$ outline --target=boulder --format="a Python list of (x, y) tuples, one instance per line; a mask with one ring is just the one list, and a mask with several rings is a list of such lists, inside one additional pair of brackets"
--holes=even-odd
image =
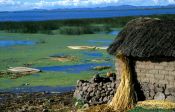
[(74, 99), (75, 98), (78, 100), (82, 100), (82, 92), (78, 90), (77, 89), (74, 93), (73, 97), (74, 95)]
[(159, 92), (155, 94), (157, 95), (154, 96), (154, 100), (165, 100), (165, 94), (161, 93), (163, 92)]
[(168, 101), (174, 102), (175, 104), (175, 96), (171, 96), (173, 95), (169, 96), (165, 99)]

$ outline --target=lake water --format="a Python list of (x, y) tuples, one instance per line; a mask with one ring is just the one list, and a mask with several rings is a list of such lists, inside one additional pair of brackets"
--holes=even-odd
[(115, 10), (97, 11), (99, 10), (93, 11), (57, 11), (30, 11), (12, 12), (0, 12), (0, 21), (33, 21), (50, 20), (55, 20), (72, 19), (89, 18), (102, 18), (115, 17), (132, 16), (148, 15), (161, 14), (175, 14), (175, 7), (173, 10), (173, 8), (171, 9), (153, 9), (149, 10), (143, 9), (125, 10)]
[(117, 36), (119, 34), (120, 30), (115, 30), (117, 31), (113, 31), (109, 32), (110, 35), (114, 35)]
[(49, 86), (36, 86), (34, 87), (21, 87), (6, 89), (0, 89), (0, 92), (4, 92), (17, 93), (24, 93), (28, 92), (26, 93), (31, 92), (41, 92), (54, 93), (52, 92), (59, 93), (70, 92), (75, 90), (75, 86), (64, 86), (66, 87), (62, 86), (53, 87)]
[(103, 54), (97, 51), (82, 51), (81, 53), (88, 57), (97, 58), (102, 58)]
[(31, 41), (21, 40), (0, 40), (0, 47), (6, 47), (10, 46), (23, 45), (35, 45), (35, 42)]
[(112, 40), (88, 40), (89, 43), (98, 44), (96, 43), (108, 44), (112, 43)]
[(42, 71), (55, 71), (60, 72), (75, 73), (80, 73), (80, 72), (92, 70), (94, 67), (99, 66), (112, 66), (112, 63), (110, 62), (106, 63), (90, 63), (84, 64), (70, 65), (57, 66), (53, 66), (41, 67), (37, 67), (37, 69), (40, 69)]

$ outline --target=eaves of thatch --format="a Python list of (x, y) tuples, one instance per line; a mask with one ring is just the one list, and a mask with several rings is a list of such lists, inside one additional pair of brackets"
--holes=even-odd
[(108, 53), (113, 55), (117, 55), (117, 53), (121, 53), (125, 55), (126, 56), (143, 58), (156, 57), (175, 57), (175, 21), (173, 20), (163, 20), (147, 18), (139, 18), (129, 22), (119, 34), (114, 41), (109, 47), (107, 51), (108, 51)]

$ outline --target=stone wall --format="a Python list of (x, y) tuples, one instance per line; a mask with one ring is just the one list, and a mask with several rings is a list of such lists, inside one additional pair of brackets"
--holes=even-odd
[(163, 61), (159, 62), (151, 61), (136, 61), (135, 64), (135, 70), (138, 82), (140, 83), (142, 91), (143, 91), (146, 98), (147, 99), (153, 99), (162, 100), (166, 99), (168, 100), (175, 101), (175, 61)]
[(86, 81), (82, 80), (77, 81), (77, 84), (76, 89), (74, 93), (74, 97), (78, 100), (80, 100), (87, 104), (92, 105), (100, 104), (110, 102), (114, 95), (116, 91), (116, 87), (117, 87), (119, 83), (118, 84), (115, 77), (101, 77), (97, 75), (93, 77), (90, 81)]
[[(139, 100), (154, 100), (152, 99), (159, 100), (167, 100), (175, 102), (175, 61), (159, 61), (159, 59), (158, 58), (156, 62), (155, 60), (149, 61), (137, 61), (139, 60), (133, 61), (132, 65), (131, 63), (131, 68), (133, 71), (133, 76), (135, 81), (135, 86)], [(118, 80), (120, 80), (120, 66), (121, 65), (117, 64), (118, 60), (116, 62), (116, 67), (118, 76)]]

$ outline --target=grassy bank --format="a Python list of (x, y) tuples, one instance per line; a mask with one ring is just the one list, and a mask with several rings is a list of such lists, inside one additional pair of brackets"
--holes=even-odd
[[(68, 20), (51, 21), (29, 22), (0, 22), (0, 36), (0, 40), (27, 40), (32, 41), (37, 43), (34, 45), (20, 45), (4, 47), (0, 47), (0, 71), (3, 71), (10, 67), (23, 66), (27, 66), (36, 68), (38, 67), (49, 66), (72, 65), (76, 64), (89, 63), (99, 63), (91, 61), (95, 58), (93, 57), (88, 57), (83, 54), (81, 50), (71, 50), (66, 46), (95, 46), (105, 46), (100, 42), (92, 43), (88, 41), (99, 40), (105, 41), (112, 40), (117, 36), (113, 35), (105, 34), (106, 31), (111, 30), (121, 29), (128, 21), (137, 17), (122, 17), (120, 18), (116, 18), (94, 19)], [(1, 88), (18, 87), (27, 83), (31, 86), (43, 86), (41, 85), (50, 86), (54, 86), (75, 85), (78, 79), (89, 79), (95, 74), (99, 71), (85, 71), (87, 72), (82, 72), (78, 74), (74, 73), (58, 72), (45, 72), (39, 73), (39, 77), (32, 75), (27, 76), (16, 79), (11, 79), (7, 76), (0, 78), (0, 82)], [(55, 61), (50, 59), (50, 55), (51, 56), (56, 54), (62, 54), (76, 57), (76, 60), (72, 61), (64, 62)], [(163, 19), (174, 19), (175, 15), (157, 15), (155, 16), (149, 16), (151, 17), (155, 17)], [(111, 60), (113, 59), (107, 54), (106, 50), (98, 50), (102, 55), (101, 59), (106, 59), (107, 56)], [(52, 35), (44, 34), (43, 35), (43, 31), (51, 32)], [(84, 27), (89, 28), (89, 31), (85, 32), (86, 29), (82, 30)], [(76, 34), (71, 34), (75, 32), (78, 31)], [(101, 34), (96, 32), (100, 32), (104, 32)], [(37, 30), (35, 31), (28, 31), (30, 30)], [(17, 32), (15, 33), (8, 33), (10, 32)], [(93, 32), (89, 32), (92, 30), (93, 28)]]
[[(66, 47), (68, 46), (75, 45), (94, 45), (94, 44), (90, 43), (89, 40), (111, 40), (115, 38), (115, 35), (101, 34), (91, 34), (75, 36), (76, 35), (63, 35), (57, 34), (57, 35), (35, 34), (11, 33), (8, 33), (1, 31), (0, 34), (0, 40), (27, 40), (34, 41), (37, 43), (34, 45), (21, 45), (4, 47), (0, 47), (0, 71), (3, 71), (10, 67), (23, 66), (29, 65), (31, 67), (53, 66), (69, 65), (80, 64), (85, 63), (85, 60), (90, 60), (94, 59), (93, 57), (89, 57), (89, 58), (83, 54), (82, 55), (83, 50), (72, 50)], [(43, 72), (39, 73), (39, 76), (35, 75), (27, 75), (27, 76), (16, 79), (10, 79), (7, 75), (7, 77), (0, 78), (0, 82), (1, 88), (5, 88), (18, 87), (25, 84), (25, 83), (29, 83), (30, 85), (28, 86), (64, 86), (75, 85), (77, 80), (80, 79), (89, 79), (98, 71), (87, 71), (85, 72), (77, 73), (55, 72)], [(48, 57), (56, 54), (63, 54), (72, 56), (76, 57), (76, 61), (61, 62), (52, 60)], [(109, 56), (106, 52), (105, 50), (101, 50), (93, 52), (100, 52), (102, 55), (101, 59), (104, 59)], [(96, 43), (97, 46), (102, 46), (102, 43)], [(86, 63), (95, 63), (93, 62), (87, 61)], [(88, 52), (92, 52), (90, 51), (88, 50)]]

